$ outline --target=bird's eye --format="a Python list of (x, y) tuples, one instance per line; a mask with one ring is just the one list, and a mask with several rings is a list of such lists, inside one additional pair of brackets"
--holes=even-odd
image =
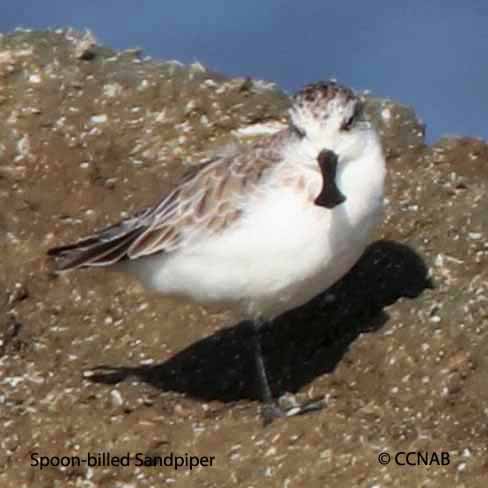
[(356, 121), (362, 117), (363, 109), (363, 103), (359, 102), (357, 102), (354, 107), (354, 109), (352, 115), (347, 119), (343, 122), (340, 129), (344, 131), (348, 131), (352, 129), (356, 123)]
[(356, 114), (353, 114), (347, 119), (343, 122), (340, 129), (343, 131), (348, 131), (352, 128), (355, 118)]
[(294, 124), (290, 124), (290, 127), (293, 132), (301, 138), (305, 137), (306, 134), (305, 131)]

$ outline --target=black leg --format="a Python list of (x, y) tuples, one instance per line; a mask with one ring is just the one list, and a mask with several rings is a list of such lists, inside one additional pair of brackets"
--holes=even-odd
[(257, 378), (260, 398), (263, 403), (261, 414), (262, 414), (264, 425), (267, 425), (272, 422), (275, 418), (283, 416), (284, 412), (280, 408), (273, 399), (272, 392), (270, 387), (262, 352), (261, 341), (261, 336), (260, 329), (263, 324), (256, 322), (250, 322), (251, 332), (251, 342), (252, 352), (255, 364)]
[(294, 404), (283, 409), (273, 398), (267, 375), (261, 344), (261, 336), (260, 329), (263, 324), (259, 322), (248, 322), (251, 329), (251, 342), (252, 352), (255, 364), (260, 396), (263, 403), (262, 414), (264, 425), (269, 425), (275, 418), (286, 416), (298, 415), (322, 409), (325, 405), (323, 398), (315, 399), (309, 401), (302, 405)]
[(252, 333), (251, 337), (252, 343), (252, 349), (260, 392), (261, 400), (265, 403), (269, 403), (273, 401), (272, 394), (269, 384), (266, 369), (262, 352), (260, 332), (260, 324), (251, 321)]

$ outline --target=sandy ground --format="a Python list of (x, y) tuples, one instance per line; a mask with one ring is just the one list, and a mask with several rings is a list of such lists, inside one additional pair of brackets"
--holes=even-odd
[[(280, 91), (262, 82), (226, 78), (197, 65), (187, 66), (141, 59), (137, 52), (118, 53), (94, 46), (74, 33), (21, 33), (0, 38), (0, 455), (0, 486), (5, 487), (255, 487), (483, 487), (488, 479), (488, 341), (488, 245), (488, 144), (470, 138), (447, 138), (430, 147), (423, 144), (423, 129), (412, 110), (387, 100), (370, 100), (370, 112), (382, 131), (388, 160), (387, 211), (384, 225), (358, 265), (339, 284), (304, 307), (285, 315), (265, 331), (264, 348), (275, 393), (291, 392), (303, 397), (326, 394), (327, 408), (318, 413), (279, 421), (262, 428), (245, 333), (227, 311), (216, 311), (156, 296), (128, 277), (97, 270), (52, 276), (44, 255), (48, 247), (70, 241), (156, 200), (184, 170), (233, 137), (232, 131), (250, 125), (282, 121), (288, 101)], [(134, 455), (129, 467), (31, 467), (37, 456), (97, 456), (104, 452), (114, 456)], [(212, 465), (189, 468), (135, 466), (135, 454), (213, 456)], [(419, 452), (430, 457), (430, 465), (399, 465), (406, 460), (400, 452)], [(391, 454), (391, 463), (383, 465), (377, 460), (381, 451)]]

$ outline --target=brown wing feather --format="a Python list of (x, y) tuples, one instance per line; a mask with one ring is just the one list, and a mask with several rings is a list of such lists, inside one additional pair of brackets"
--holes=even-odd
[(99, 266), (111, 264), (113, 252), (123, 248), (125, 254), (126, 248), (123, 246), (129, 244), (139, 235), (144, 231), (144, 216), (151, 209), (147, 209), (138, 212), (135, 216), (105, 228), (94, 234), (74, 243), (49, 249), (47, 254), (55, 259), (56, 269), (60, 271), (77, 268), (83, 266)]
[(153, 207), (142, 210), (132, 217), (102, 230), (75, 243), (50, 249), (47, 254), (54, 257), (58, 271), (90, 266), (107, 266), (127, 258), (132, 259), (159, 252), (169, 252), (187, 244), (205, 232), (219, 232), (235, 222), (241, 214), (241, 200), (235, 196), (256, 186), (269, 169), (281, 161), (281, 151), (280, 142), (285, 134), (279, 133), (264, 140), (257, 142), (238, 156), (216, 157), (199, 166), (193, 168), (183, 176), (174, 191), (169, 194)]

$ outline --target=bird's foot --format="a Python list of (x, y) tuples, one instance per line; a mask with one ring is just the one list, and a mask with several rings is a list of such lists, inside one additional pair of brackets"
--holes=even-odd
[(279, 398), (277, 402), (271, 402), (263, 405), (261, 412), (264, 425), (268, 425), (277, 418), (283, 417), (287, 417), (306, 414), (307, 413), (321, 410), (327, 405), (323, 396), (313, 398), (302, 403), (299, 403), (294, 395), (290, 394), (286, 394)]

